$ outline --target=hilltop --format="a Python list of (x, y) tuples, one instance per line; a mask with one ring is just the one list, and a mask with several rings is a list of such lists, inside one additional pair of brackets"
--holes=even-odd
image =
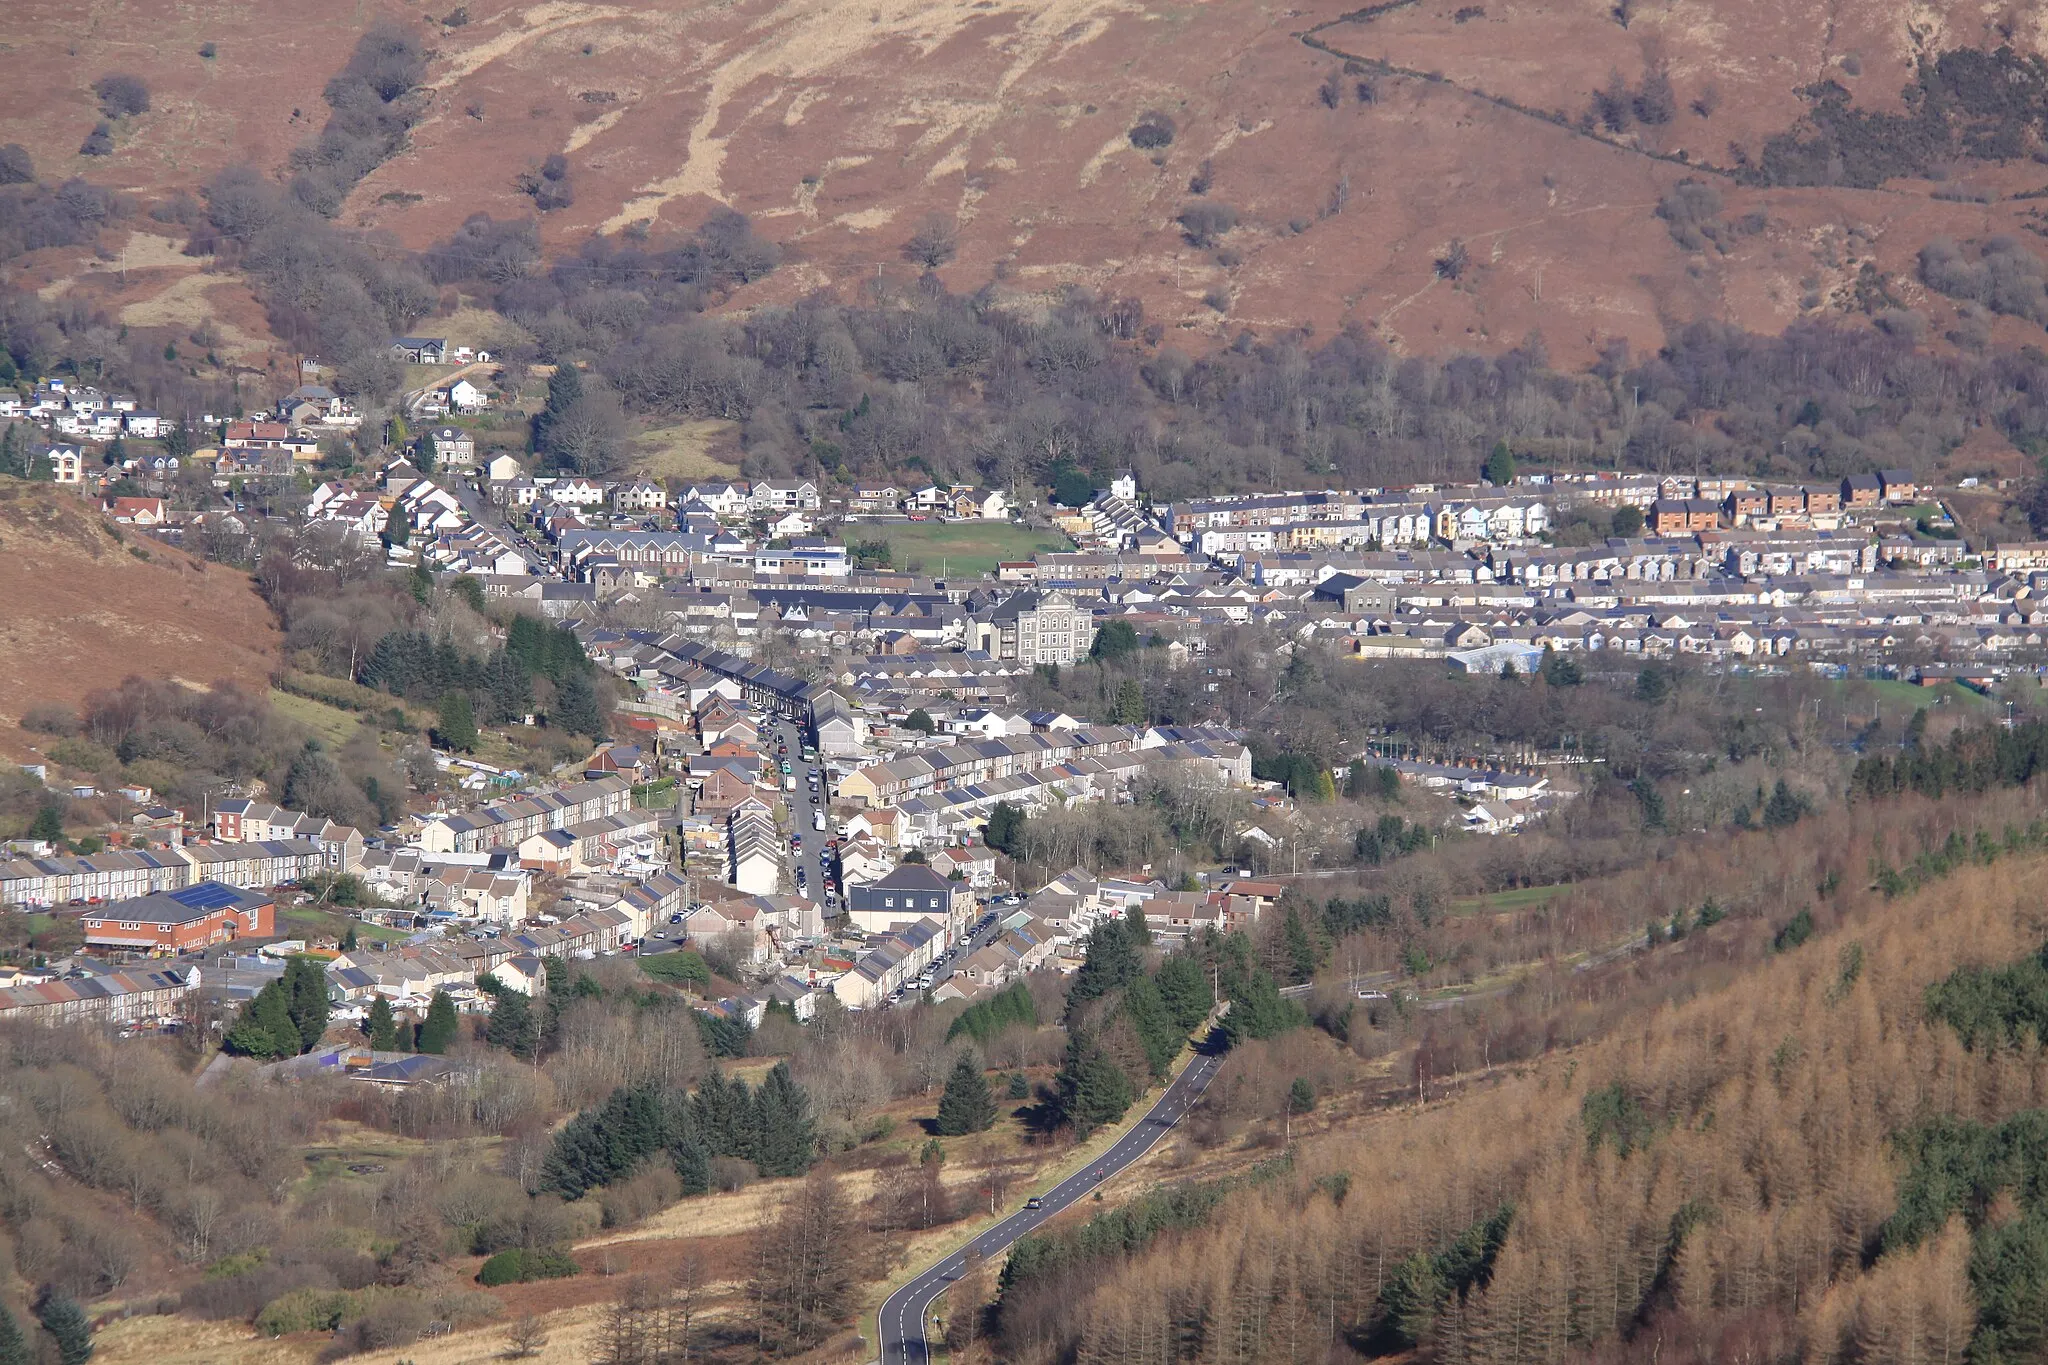
[(58, 488), (0, 478), (0, 645), (0, 734), (21, 735), (14, 725), (27, 705), (55, 702), (72, 708), (93, 689), (111, 686), (130, 674), (171, 678), (200, 688), (225, 679), (261, 693), (278, 666), (281, 650), (273, 615), (245, 575), (106, 523), (91, 503)]
[[(726, 202), (790, 251), (789, 265), (736, 297), (740, 308), (916, 270), (903, 247), (934, 215), (953, 228), (947, 286), (1051, 297), (1068, 284), (1139, 299), (1149, 320), (1194, 342), (1255, 330), (1367, 326), (1407, 352), (1506, 349), (1538, 327), (1558, 359), (1588, 359), (1607, 336), (1654, 348), (1671, 322), (1718, 317), (1760, 332), (1869, 300), (1870, 265), (1890, 302), (1924, 308), (1932, 301), (1912, 276), (1921, 245), (2038, 225), (2028, 194), (2045, 176), (2024, 154), (1855, 189), (1868, 178), (1819, 167), (1820, 187), (1754, 183), (1769, 138), (1801, 125), (1830, 81), (1861, 109), (1895, 112), (1920, 60), (1955, 48), (2041, 50), (2044, 24), (1949, 0), (1903, 8), (1868, 0), (1807, 6), (1403, 1), (1348, 13), (1341, 0), (1278, 9), (1235, 0), (1178, 9), (1111, 0), (964, 0), (948, 5), (759, 0), (716, 6), (478, 0), (426, 25), (432, 100), (404, 150), (357, 184), (339, 219), (423, 247), (479, 211), (505, 219), (534, 211), (517, 178), (562, 154), (574, 201), (542, 217), (551, 251), (636, 224), (686, 230)], [(113, 24), (55, 0), (25, 9), (12, 53), (31, 77), (0, 90), (0, 123), (29, 147), (46, 182), (74, 173), (156, 194), (191, 188), (234, 161), (278, 171), (326, 117), (320, 93), (375, 10), (298, 13), (142, 0)], [(96, 116), (89, 84), (105, 70), (134, 70), (152, 89), (153, 111), (123, 122), (112, 157), (76, 155)], [(217, 299), (231, 329), (242, 301), (168, 251), (121, 264), (146, 268), (152, 289)], [(1659, 205), (1687, 178), (1714, 190), (1707, 243)], [(1195, 247), (1175, 219), (1196, 200), (1233, 209), (1238, 225), (1214, 245)], [(1589, 115), (1614, 77), (1628, 93), (1618, 131)]]

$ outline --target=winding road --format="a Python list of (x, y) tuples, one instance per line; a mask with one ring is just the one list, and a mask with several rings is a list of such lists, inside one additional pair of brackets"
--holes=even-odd
[[(970, 1246), (989, 1258), (1005, 1250), (1023, 1236), (1078, 1201), (1145, 1154), (1181, 1120), (1210, 1083), (1223, 1058), (1219, 1039), (1212, 1036), (1146, 1115), (1102, 1155), (1040, 1197), (1041, 1208), (1022, 1208), (980, 1234)], [(967, 1246), (950, 1253), (886, 1299), (878, 1313), (882, 1365), (927, 1365), (931, 1358), (924, 1327), (933, 1303), (964, 1272)]]

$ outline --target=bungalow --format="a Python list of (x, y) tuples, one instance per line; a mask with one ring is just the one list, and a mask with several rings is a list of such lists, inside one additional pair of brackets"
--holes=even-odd
[(163, 525), (168, 520), (163, 498), (139, 497), (118, 497), (105, 502), (103, 510), (119, 524), (147, 527)]

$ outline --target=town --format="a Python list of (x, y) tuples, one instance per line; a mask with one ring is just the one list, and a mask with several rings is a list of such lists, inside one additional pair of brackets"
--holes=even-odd
[[(405, 336), (393, 349), (447, 376), (410, 395), (387, 460), (370, 474), (321, 478), (324, 441), (361, 425), (351, 404), (309, 381), (254, 418), (169, 422), (126, 397), (52, 379), (0, 394), (0, 412), (63, 439), (41, 454), (49, 480), (100, 501), (110, 521), (189, 547), (269, 521), (320, 533), (572, 630), (586, 657), (623, 684), (616, 731), (581, 766), (536, 779), (448, 752), (435, 760), (478, 805), (437, 801), (379, 829), (351, 829), (244, 794), (190, 812), (126, 791), (134, 815), (97, 852), (61, 854), (49, 840), (14, 840), (0, 869), (0, 904), (78, 918), (81, 953), (9, 972), (0, 1017), (171, 1025), (184, 997), (239, 1000), (294, 951), (322, 951), (336, 1005), (361, 1017), (376, 997), (420, 1018), (437, 992), (476, 1012), (492, 1005), (478, 979), (543, 988), (542, 958), (711, 948), (749, 990), (702, 1006), (756, 1022), (772, 1000), (806, 1018), (821, 996), (860, 1010), (918, 997), (975, 1001), (1041, 964), (1072, 971), (1095, 923), (1140, 906), (1170, 935), (1254, 923), (1282, 888), (1258, 876), (1278, 867), (1288, 784), (1255, 779), (1244, 733), (1221, 725), (1150, 725), (1123, 700), (1096, 716), (1025, 708), (1022, 682), (1114, 650), (1159, 649), (1170, 668), (1207, 676), (1211, 631), (1254, 624), (1291, 647), (1328, 646), (1360, 668), (1402, 659), (1485, 675), (1631, 667), (1648, 660), (1990, 684), (2041, 644), (2048, 543), (1968, 544), (1934, 489), (1895, 469), (1808, 486), (1606, 473), (1517, 473), (1504, 445), (1473, 484), (1249, 495), (1153, 504), (1127, 472), (1065, 503), (1021, 504), (997, 489), (533, 475), (515, 453), (479, 447), (477, 426), (494, 405), (489, 352)], [(1086, 803), (1127, 804), (1162, 779), (1244, 795), (1234, 865), (1169, 888), (1148, 866), (1071, 871), (1027, 887), (991, 825)], [(1457, 796), (1448, 821), (1462, 832), (1512, 833), (1573, 794), (1566, 771), (1379, 750), (1372, 760), (1416, 786)], [(891, 533), (1034, 526), (1047, 547), (969, 574), (890, 562)], [(366, 892), (356, 916), (403, 939), (308, 945), (281, 932), (275, 905), (340, 877)], [(178, 506), (195, 476), (219, 507)], [(246, 500), (262, 481), (274, 486), (265, 514)]]

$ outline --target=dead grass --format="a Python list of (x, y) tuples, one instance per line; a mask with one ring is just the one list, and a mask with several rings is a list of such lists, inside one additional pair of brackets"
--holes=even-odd
[(634, 440), (634, 470), (656, 480), (731, 479), (739, 474), (737, 459), (739, 440), (738, 423), (707, 418), (648, 428)]

